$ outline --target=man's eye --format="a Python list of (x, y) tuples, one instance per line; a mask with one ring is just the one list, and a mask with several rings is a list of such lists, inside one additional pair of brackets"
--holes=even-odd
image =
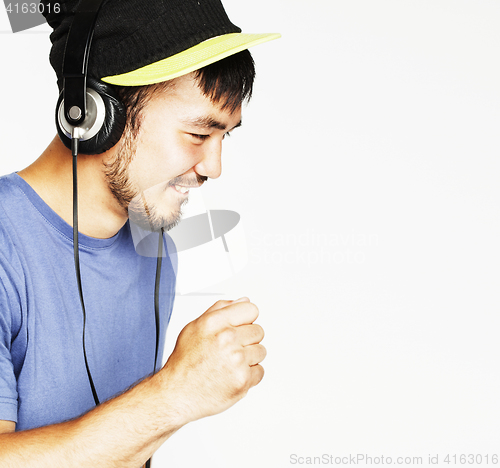
[[(210, 137), (210, 135), (189, 133), (191, 136), (196, 139), (202, 141), (204, 141)], [(230, 137), (231, 135), (231, 133), (230, 132), (226, 132), (223, 136), (223, 140), (226, 137)]]
[(191, 133), (190, 135), (199, 140), (202, 141), (206, 140), (210, 135), (206, 135), (198, 134)]

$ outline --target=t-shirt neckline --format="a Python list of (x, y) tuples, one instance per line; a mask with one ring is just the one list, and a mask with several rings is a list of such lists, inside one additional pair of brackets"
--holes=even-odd
[[(38, 194), (16, 171), (9, 177), (14, 184), (18, 186), (41, 215), (57, 230), (72, 242), (73, 240), (73, 227), (70, 225), (53, 210)], [(114, 236), (104, 239), (92, 237), (79, 233), (78, 240), (79, 245), (94, 249), (111, 247), (118, 239), (128, 222)]]

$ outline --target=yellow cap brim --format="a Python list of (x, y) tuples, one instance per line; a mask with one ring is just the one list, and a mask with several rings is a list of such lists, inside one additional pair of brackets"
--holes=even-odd
[(280, 38), (282, 36), (278, 33), (258, 34), (232, 33), (209, 39), (197, 45), (177, 54), (127, 73), (100, 78), (106, 83), (123, 86), (139, 86), (157, 83), (173, 79), (182, 76), (211, 64), (246, 49), (265, 42)]

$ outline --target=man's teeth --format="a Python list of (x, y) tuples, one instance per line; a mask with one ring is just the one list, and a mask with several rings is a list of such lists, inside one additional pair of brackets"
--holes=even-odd
[(189, 190), (189, 188), (180, 186), (179, 185), (175, 185), (176, 190), (177, 190), (182, 193), (187, 193)]

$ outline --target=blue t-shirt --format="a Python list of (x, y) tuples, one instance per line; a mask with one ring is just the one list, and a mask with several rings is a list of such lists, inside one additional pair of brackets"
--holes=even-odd
[[(78, 291), (73, 258), (72, 227), (56, 214), (19, 175), (14, 173), (0, 178), (0, 419), (17, 422), (16, 431), (53, 424), (76, 417), (93, 408), (94, 403), (85, 366), (82, 342), (83, 318)], [(134, 246), (129, 221), (116, 235), (108, 239), (98, 239), (79, 234), (82, 285), (87, 315), (86, 334), (86, 353), (96, 390), (101, 403), (119, 393), (153, 372), (156, 340), (154, 297), (156, 258), (138, 254)], [(175, 296), (175, 247), (170, 237), (165, 234), (165, 251), (162, 266), (160, 296), (161, 333), (158, 364), (160, 368), (166, 332)], [(150, 233), (150, 245), (157, 245), (158, 233)]]

